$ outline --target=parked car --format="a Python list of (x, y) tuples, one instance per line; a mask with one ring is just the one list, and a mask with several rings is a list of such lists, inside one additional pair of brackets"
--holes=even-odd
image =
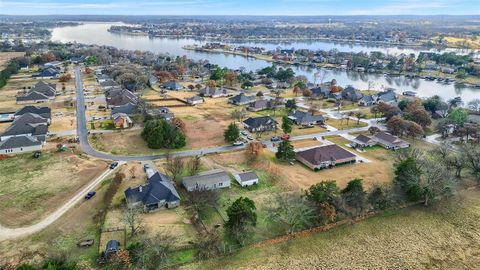
[(250, 135), (248, 135), (247, 138), (249, 140), (253, 140), (253, 137)]
[(244, 142), (242, 141), (237, 141), (233, 143), (233, 146), (240, 146), (244, 145)]
[(85, 196), (85, 200), (88, 200), (95, 196), (96, 192), (94, 191), (90, 191), (92, 192), (88, 192)]
[(281, 140), (281, 138), (277, 136), (273, 136), (271, 139), (272, 142), (277, 142)]
[(289, 134), (285, 134), (283, 135), (282, 135), (281, 139), (284, 140), (289, 140), (291, 136)]
[(115, 169), (118, 165), (118, 162), (114, 161), (116, 162), (112, 162), (109, 168), (111, 169)]
[(82, 248), (87, 247), (89, 247), (93, 245), (94, 243), (94, 239), (86, 239), (88, 240), (83, 240), (77, 243), (77, 246)]
[(244, 130), (242, 132), (241, 130), (241, 134), (245, 136), (249, 133), (248, 132)]

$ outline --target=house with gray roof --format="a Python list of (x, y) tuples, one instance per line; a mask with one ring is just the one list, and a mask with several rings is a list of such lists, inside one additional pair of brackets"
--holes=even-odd
[(168, 208), (174, 208), (180, 205), (180, 197), (169, 177), (163, 174), (157, 172), (148, 178), (147, 184), (134, 188), (128, 188), (124, 193), (128, 207), (142, 207), (147, 212), (157, 211), (158, 210)]
[(174, 114), (170, 112), (169, 108), (165, 107), (158, 107), (160, 108), (152, 109), (147, 111), (147, 115), (155, 119), (163, 119), (167, 121), (171, 121), (174, 117)]
[(323, 116), (321, 115), (313, 115), (309, 112), (305, 112), (296, 110), (296, 111), (291, 112), (288, 114), (288, 118), (292, 120), (295, 124), (300, 125), (307, 125), (324, 124), (325, 120)]
[(131, 115), (135, 113), (137, 108), (137, 105), (129, 102), (129, 103), (122, 105), (113, 107), (111, 112), (111, 116), (112, 115), (120, 113)]
[(347, 86), (346, 88), (342, 90), (341, 95), (342, 95), (342, 99), (354, 102), (358, 102), (363, 96), (363, 95), (360, 90), (356, 89), (355, 88), (351, 86)]
[(211, 87), (208, 86), (200, 90), (199, 95), (203, 97), (207, 97), (216, 98), (229, 96), (227, 90), (213, 87)]
[(183, 185), (188, 192), (197, 191), (212, 190), (224, 188), (229, 188), (231, 183), (230, 182), (230, 178), (228, 174), (224, 170), (218, 169), (214, 169), (216, 170), (212, 170), (200, 173), (194, 176), (186, 177), (183, 180)]
[(51, 109), (48, 107), (27, 106), (26, 106), (17, 111), (14, 115), (14, 118), (18, 118), (23, 115), (27, 113), (32, 113), (40, 116), (46, 119), (51, 119)]
[(35, 114), (27, 113), (16, 119), (12, 123), (0, 136), (0, 141), (3, 141), (11, 137), (24, 136), (31, 136), (44, 143), (48, 132), (48, 128), (49, 120)]
[(244, 127), (251, 132), (255, 132), (274, 131), (277, 127), (277, 123), (274, 119), (269, 116), (262, 116), (260, 117), (251, 117), (243, 121)]
[(258, 184), (259, 180), (259, 178), (255, 171), (248, 171), (246, 172), (237, 173), (233, 174), (233, 175), (236, 181), (243, 187), (250, 186)]
[(161, 87), (162, 89), (173, 90), (182, 90), (183, 88), (183, 86), (177, 82), (173, 80), (167, 82), (162, 84)]
[(370, 137), (365, 135), (359, 135), (353, 139), (350, 144), (354, 147), (359, 147), (361, 148), (368, 147), (372, 146), (376, 144), (376, 141)]
[(53, 79), (58, 77), (59, 75), (59, 71), (57, 68), (51, 67), (45, 67), (39, 72), (32, 74), (32, 78), (41, 79)]
[(387, 149), (394, 150), (405, 148), (407, 148), (411, 145), (409, 143), (393, 135), (386, 132), (379, 132), (372, 136), (372, 137), (377, 143), (378, 144)]
[(4, 140), (0, 140), (0, 154), (13, 154), (29, 152), (40, 151), (43, 145), (42, 142), (31, 136), (26, 135), (23, 136), (10, 137)]
[(372, 106), (376, 101), (376, 96), (372, 95), (364, 95), (358, 102), (358, 104), (361, 106)]
[(201, 104), (205, 101), (204, 100), (202, 97), (198, 96), (191, 96), (193, 97), (186, 98), (187, 103), (191, 105), (194, 105)]
[(311, 97), (316, 98), (326, 98), (330, 95), (331, 91), (330, 87), (326, 85), (321, 85), (310, 89), (312, 93)]
[(377, 103), (382, 103), (393, 104), (397, 102), (397, 97), (394, 91), (395, 90), (389, 90), (382, 92), (377, 95)]
[(229, 98), (228, 103), (230, 103), (236, 105), (245, 105), (255, 101), (257, 97), (253, 96), (249, 96), (244, 94), (245, 93), (241, 93), (233, 97)]
[(27, 92), (16, 97), (16, 100), (17, 104), (30, 103), (40, 103), (55, 99), (56, 95), (56, 84), (49, 84), (42, 81), (41, 81), (36, 84), (30, 89)]

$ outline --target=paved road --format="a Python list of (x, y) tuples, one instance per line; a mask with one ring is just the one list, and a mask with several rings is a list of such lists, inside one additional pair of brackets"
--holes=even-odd
[[(77, 135), (79, 138), (80, 146), (83, 152), (91, 156), (109, 160), (124, 161), (145, 161), (163, 159), (167, 157), (166, 154), (139, 156), (128, 156), (116, 155), (100, 152), (92, 148), (88, 141), (88, 132), (86, 124), (87, 124), (85, 113), (85, 99), (83, 91), (83, 86), (81, 76), (81, 70), (79, 65), (75, 69), (75, 79), (77, 102)], [(191, 150), (171, 153), (171, 156), (177, 156), (184, 157), (216, 153), (228, 152), (245, 148), (245, 146), (222, 146), (218, 147), (214, 147), (202, 149)]]
[(96, 186), (99, 184), (111, 174), (113, 170), (108, 169), (98, 177), (93, 180), (79, 192), (70, 199), (70, 200), (55, 211), (39, 222), (33, 225), (25, 227), (15, 228), (10, 228), (0, 227), (0, 241), (21, 237), (33, 234), (40, 231), (44, 229), (53, 223), (69, 210), (76, 205), (79, 201), (84, 200), (84, 195), (90, 191), (95, 190)]

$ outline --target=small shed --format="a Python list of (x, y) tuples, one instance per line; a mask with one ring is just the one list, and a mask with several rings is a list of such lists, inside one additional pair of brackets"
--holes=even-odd
[(255, 171), (247, 171), (249, 172), (244, 172), (236, 174), (234, 174), (234, 177), (236, 180), (242, 187), (254, 185), (258, 184), (259, 179)]

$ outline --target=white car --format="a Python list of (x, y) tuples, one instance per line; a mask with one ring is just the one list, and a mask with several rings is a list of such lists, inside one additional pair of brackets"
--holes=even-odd
[(240, 146), (244, 145), (244, 142), (240, 141), (237, 141), (233, 143), (233, 146)]

